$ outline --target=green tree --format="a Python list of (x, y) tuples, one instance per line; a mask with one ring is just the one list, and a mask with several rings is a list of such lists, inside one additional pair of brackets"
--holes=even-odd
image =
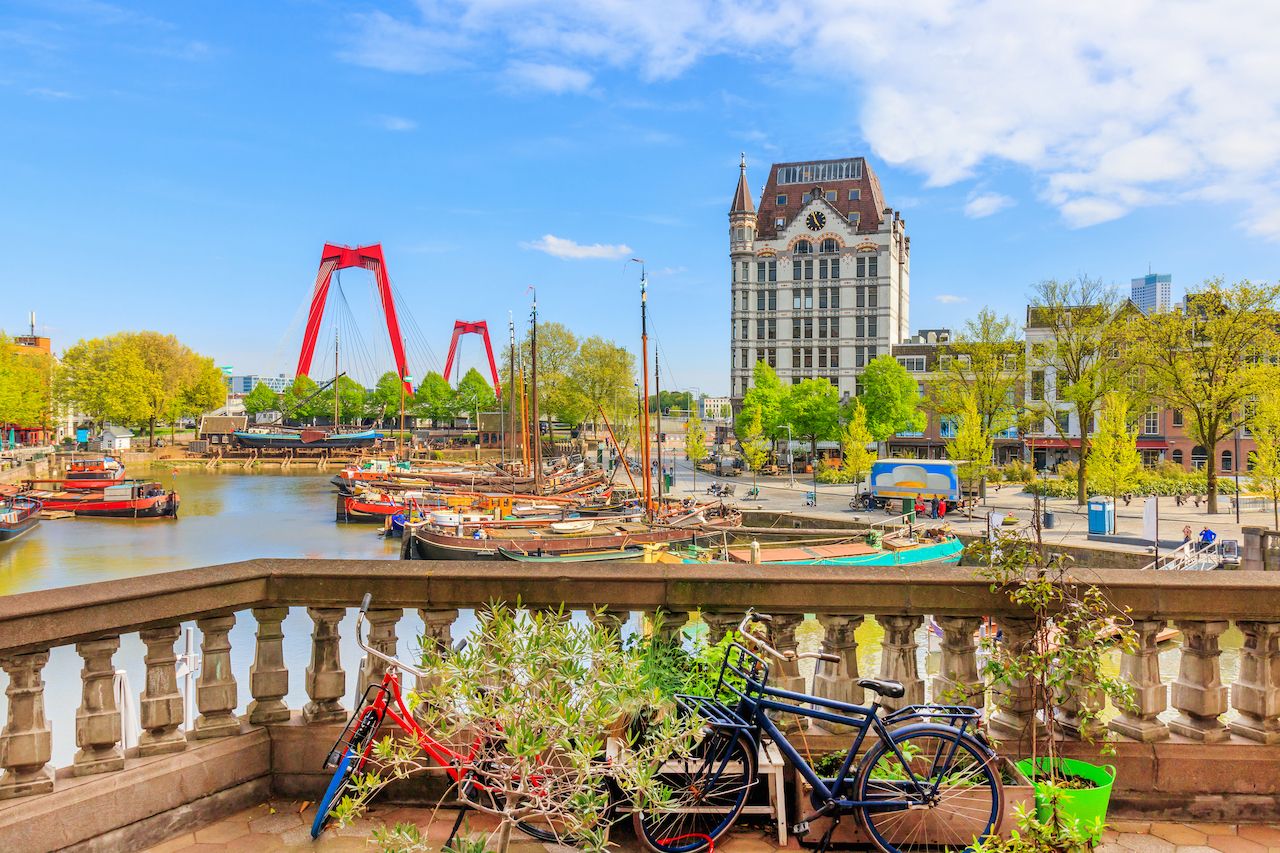
[(826, 379), (807, 379), (792, 388), (785, 401), (783, 409), (784, 422), (790, 424), (795, 436), (809, 442), (812, 459), (816, 468), (818, 442), (838, 438), (840, 411), (839, 391)]
[(1272, 501), (1274, 525), (1280, 529), (1280, 397), (1270, 394), (1259, 396), (1249, 422), (1249, 429), (1255, 443), (1255, 449), (1250, 455), (1249, 478), (1249, 488), (1268, 497)]
[[(323, 411), (323, 407), (320, 395), (316, 394), (318, 387), (317, 383), (308, 376), (304, 374), (296, 377), (281, 396), (281, 407), (285, 417), (299, 421), (310, 420), (318, 416)], [(329, 411), (333, 411), (330, 403)]]
[(763, 435), (767, 438), (775, 441), (785, 434), (783, 409), (790, 390), (780, 382), (775, 371), (765, 361), (758, 361), (754, 367), (752, 386), (745, 392), (738, 418), (754, 408), (759, 413)]
[(979, 411), (976, 392), (963, 393), (958, 401), (961, 407), (955, 437), (946, 444), (947, 457), (957, 462), (957, 473), (961, 480), (967, 483), (968, 493), (973, 494), (979, 491), (981, 484), (992, 464), (993, 448), (992, 436), (985, 427), (983, 413)]
[(861, 402), (855, 399), (849, 407), (848, 418), (841, 431), (840, 438), (844, 472), (855, 485), (859, 484), (869, 473), (877, 457), (876, 452), (867, 448), (874, 440), (867, 426), (866, 412)]
[[(591, 405), (571, 378), (579, 353), (579, 339), (563, 324), (556, 322), (540, 322), (537, 329), (538, 341), (538, 404), (540, 417), (572, 424), (581, 423), (589, 413)], [(517, 357), (523, 362), (526, 388), (532, 380), (530, 353), (530, 341), (527, 337), (519, 346)], [(509, 352), (504, 352), (502, 375), (509, 375), (510, 359)]]
[(1091, 442), (1088, 425), (1107, 393), (1131, 387), (1136, 392), (1125, 336), (1125, 317), (1136, 311), (1129, 302), (1121, 302), (1114, 291), (1096, 280), (1081, 276), (1069, 281), (1046, 280), (1033, 287), (1026, 334), (1030, 341), (1036, 331), (1027, 367), (1044, 378), (1044, 393), (1033, 392), (1029, 405), (1033, 413), (1050, 422), (1060, 439), (1073, 440), (1070, 424), (1072, 414), (1080, 428), (1077, 479), (1077, 504), (1082, 505), (1087, 501), (1088, 459)]
[(763, 435), (759, 407), (752, 407), (738, 422), (735, 428), (743, 430), (736, 433), (742, 448), (743, 459), (753, 474), (753, 486), (757, 484), (757, 477), (759, 469), (766, 463), (769, 457), (769, 447)]
[(242, 399), (247, 416), (255, 417), (260, 413), (279, 410), (280, 404), (280, 396), (265, 383), (260, 382)]
[(1098, 423), (1098, 429), (1092, 441), (1089, 457), (1091, 482), (1095, 483), (1100, 491), (1111, 496), (1115, 499), (1136, 485), (1141, 469), (1141, 455), (1137, 448), (1137, 426), (1130, 424), (1128, 399), (1121, 392), (1111, 392), (1104, 397)]
[(927, 419), (920, 409), (920, 396), (917, 382), (896, 359), (888, 355), (883, 355), (871, 360), (861, 377), (863, 392), (859, 399), (866, 412), (867, 427), (876, 442), (883, 442), (899, 432), (923, 430)]
[[(496, 404), (496, 396), (492, 386), (487, 382), (477, 369), (473, 367), (467, 371), (459, 382), (455, 394), (458, 405), (464, 414), (474, 417), (476, 412), (483, 412), (495, 410)], [(476, 423), (477, 430), (480, 425)]]
[(695, 492), (697, 488), (696, 477), (697, 465), (708, 456), (707, 433), (696, 413), (691, 413), (687, 425), (685, 441), (685, 448), (686, 456), (693, 465), (693, 488)]
[(1219, 279), (1207, 282), (1203, 290), (1187, 294), (1186, 309), (1135, 317), (1128, 327), (1137, 361), (1158, 397), (1169, 407), (1183, 411), (1188, 436), (1206, 449), (1206, 475), (1209, 513), (1216, 513), (1218, 492), (1216, 446), (1245, 423), (1247, 404), (1253, 396), (1262, 397), (1274, 392), (1277, 371), (1273, 362), (1280, 353), (1279, 318), (1280, 285), (1266, 284), (1256, 285), (1246, 280), (1226, 288)]
[(226, 404), (227, 383), (223, 372), (215, 364), (212, 358), (191, 353), (188, 359), (185, 384), (167, 416), (172, 429), (181, 417), (196, 417)]
[(695, 401), (691, 391), (668, 391), (664, 390), (649, 397), (649, 412), (656, 412), (659, 405), (664, 413), (668, 412), (673, 409), (678, 409), (685, 412), (693, 410)]
[(50, 420), (51, 400), (51, 381), (54, 367), (51, 358), (45, 353), (19, 351), (8, 336), (0, 331), (0, 425), (13, 424), (24, 427), (46, 426)]
[(146, 423), (152, 411), (152, 375), (138, 348), (122, 335), (79, 341), (65, 352), (55, 375), (55, 393), (60, 401), (87, 416), (100, 426), (109, 422), (124, 425), (140, 425)]
[(380, 423), (390, 416), (398, 423), (398, 419), (402, 400), (408, 411), (412, 395), (402, 396), (403, 384), (395, 371), (387, 371), (380, 377), (368, 396), (368, 415)]
[(359, 422), (366, 414), (368, 392), (358, 381), (346, 375), (340, 375), (336, 381), (317, 396), (314, 408), (314, 418), (334, 417), (334, 395), (338, 395), (339, 406), (338, 417), (340, 421)]
[(602, 409), (611, 423), (619, 422), (634, 410), (635, 404), (631, 396), (636, 374), (636, 358), (631, 352), (611, 341), (598, 336), (591, 336), (582, 341), (569, 372), (569, 380), (578, 396), (585, 404), (583, 419), (590, 419), (594, 425), (598, 425), (599, 413)]
[(416, 390), (412, 412), (416, 416), (429, 419), (436, 424), (446, 422), (457, 416), (457, 399), (453, 390), (442, 376), (436, 372), (428, 372)]
[(1021, 408), (1017, 393), (1024, 371), (1025, 347), (1019, 338), (1018, 329), (1011, 318), (998, 316), (988, 308), (982, 308), (976, 318), (967, 320), (964, 327), (946, 349), (946, 358), (940, 360), (938, 375), (929, 386), (932, 409), (939, 415), (962, 414), (970, 404), (975, 408), (983, 432), (992, 436), (1015, 425)]

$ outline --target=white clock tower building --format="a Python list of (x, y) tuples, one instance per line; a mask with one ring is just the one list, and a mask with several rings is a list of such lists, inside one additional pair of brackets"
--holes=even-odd
[(858, 378), (868, 362), (909, 337), (909, 273), (910, 241), (900, 214), (885, 205), (879, 181), (863, 157), (845, 159), (773, 164), (757, 209), (747, 183), (745, 158), (740, 164), (740, 174), (730, 211), (731, 309), (731, 398), (736, 409), (751, 382), (755, 364), (762, 360), (775, 369), (783, 383), (796, 384), (811, 377), (829, 380), (845, 398), (859, 393)]

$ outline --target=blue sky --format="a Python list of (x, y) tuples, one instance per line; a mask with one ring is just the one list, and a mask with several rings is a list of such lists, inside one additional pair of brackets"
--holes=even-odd
[[(440, 367), (454, 319), (488, 320), (503, 341), (509, 310), (521, 321), (536, 284), (542, 318), (638, 347), (638, 273), (625, 259), (645, 257), (651, 276), (651, 326), (665, 357), (663, 383), (723, 393), (728, 385), (727, 211), (743, 150), (757, 197), (770, 162), (866, 155), (913, 238), (911, 327), (956, 326), (984, 304), (1018, 316), (1033, 281), (1083, 273), (1121, 284), (1150, 269), (1174, 274), (1175, 292), (1209, 277), (1275, 279), (1280, 222), (1280, 64), (1267, 40), (1280, 26), (1271, 4), (1166, 2), (1029, 4), (1000, 0), (937, 0), (895, 6), (851, 0), (781, 3), (764, 0), (560, 0), (455, 0), (353, 4), (314, 2), (114, 5), (94, 0), (11, 0), (0, 9), (0, 221), (7, 250), (0, 255), (0, 328), (20, 330), (30, 309), (60, 350), (79, 338), (131, 327), (169, 331), (238, 372), (291, 372), (322, 244), (380, 242), (416, 330), (410, 337), (411, 373)], [(352, 342), (353, 370), (390, 366), (366, 274), (348, 270), (341, 282), (362, 340)], [(463, 368), (480, 363), (475, 341), (463, 345)]]

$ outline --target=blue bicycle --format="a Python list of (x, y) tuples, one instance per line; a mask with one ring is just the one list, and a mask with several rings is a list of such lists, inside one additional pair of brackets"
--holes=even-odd
[[(659, 773), (671, 796), (634, 812), (636, 835), (656, 853), (700, 853), (735, 824), (758, 781), (757, 757), (762, 738), (770, 739), (812, 788), (811, 809), (792, 830), (797, 836), (809, 833), (811, 822), (829, 818), (817, 848), (825, 852), (841, 816), (854, 815), (871, 841), (884, 853), (915, 853), (928, 850), (965, 850), (994, 833), (1004, 811), (1004, 794), (995, 754), (980, 732), (980, 712), (968, 706), (915, 705), (881, 716), (880, 697), (901, 698), (906, 691), (899, 682), (865, 678), (857, 683), (877, 695), (871, 706), (856, 705), (768, 686), (769, 663), (742, 642), (781, 662), (807, 658), (838, 664), (838, 657), (820, 653), (783, 654), (749, 628), (753, 621), (769, 622), (772, 617), (748, 612), (738, 629), (741, 641), (730, 645), (722, 665), (715, 697), (679, 696), (681, 711), (699, 715), (706, 723), (705, 734), (693, 756), (665, 762)], [(835, 776), (821, 777), (778, 727), (769, 713), (797, 715), (849, 727), (856, 733)]]

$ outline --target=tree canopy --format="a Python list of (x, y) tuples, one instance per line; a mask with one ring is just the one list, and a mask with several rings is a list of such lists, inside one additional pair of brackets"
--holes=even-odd
[(783, 403), (790, 390), (784, 387), (778, 378), (776, 373), (765, 361), (757, 361), (753, 373), (753, 384), (744, 395), (735, 429), (738, 435), (743, 435), (742, 418), (752, 411), (758, 413), (763, 436), (772, 440), (777, 440), (786, 434), (783, 425)]
[(874, 439), (879, 442), (885, 441), (899, 432), (924, 430), (926, 419), (920, 408), (920, 396), (917, 382), (896, 359), (888, 355), (883, 355), (871, 360), (861, 377), (863, 392), (859, 399), (866, 412), (867, 427)]
[(840, 414), (839, 391), (827, 379), (807, 379), (792, 387), (784, 398), (782, 407), (783, 421), (791, 426), (795, 437), (809, 441), (812, 455), (816, 457), (818, 441), (836, 440), (839, 432)]
[(858, 400), (854, 400), (848, 408), (848, 419), (841, 431), (840, 437), (843, 472), (851, 482), (857, 484), (868, 475), (877, 456), (876, 452), (868, 447), (874, 440), (867, 426), (866, 410)]
[(9, 337), (0, 331), (0, 424), (12, 424), (23, 427), (39, 427), (49, 422), (51, 405), (51, 384), (53, 365), (51, 357), (41, 352), (19, 352)]
[(258, 382), (244, 398), (243, 403), (247, 415), (253, 417), (263, 412), (274, 411), (280, 409), (280, 396), (265, 383)]
[(1016, 425), (1022, 402), (1017, 393), (1024, 371), (1025, 347), (1020, 339), (1018, 326), (1007, 316), (1001, 317), (985, 306), (975, 318), (970, 318), (946, 348), (946, 358), (940, 360), (936, 377), (929, 388), (933, 411), (942, 414), (963, 413), (971, 407), (975, 410), (983, 432), (990, 436)]
[(1136, 425), (1130, 423), (1128, 400), (1124, 394), (1112, 391), (1105, 396), (1099, 417), (1098, 428), (1092, 442), (1089, 457), (1091, 482), (1095, 483), (1100, 491), (1115, 498), (1136, 486), (1141, 469), (1141, 456), (1136, 444), (1138, 431)]

